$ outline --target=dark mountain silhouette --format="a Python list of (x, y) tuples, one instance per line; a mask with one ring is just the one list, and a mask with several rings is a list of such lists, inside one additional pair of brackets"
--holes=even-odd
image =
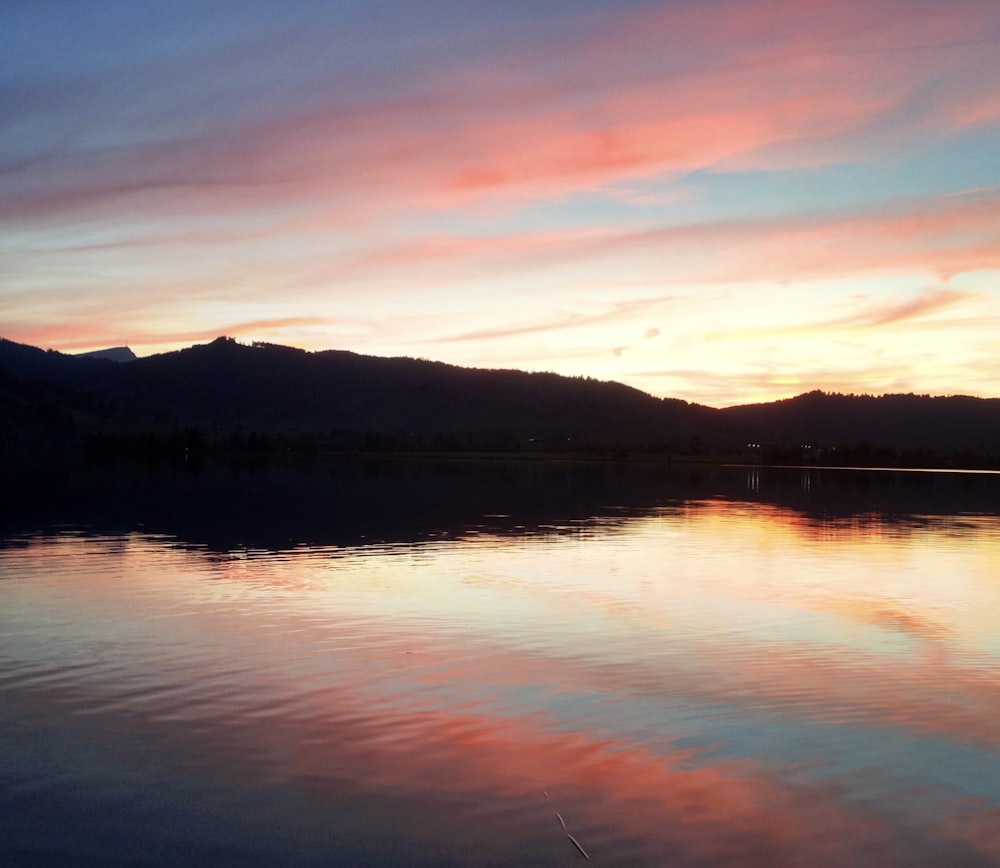
[(88, 358), (105, 359), (117, 362), (126, 362), (135, 361), (137, 357), (131, 349), (127, 346), (122, 346), (82, 353), (74, 354), (78, 358)]
[(957, 396), (944, 398), (911, 395), (853, 396), (814, 392), (780, 402), (716, 409), (675, 399), (660, 399), (619, 383), (541, 373), (463, 368), (426, 360), (364, 356), (344, 351), (311, 352), (269, 344), (242, 345), (225, 337), (208, 344), (122, 363), (107, 358), (70, 356), (0, 339), (0, 444), (10, 453), (46, 443), (45, 448), (161, 449), (576, 452), (610, 455), (628, 454), (715, 455), (737, 460), (817, 463), (990, 465), (1000, 461), (1000, 400)]
[[(548, 448), (655, 448), (657, 438), (688, 438), (697, 431), (690, 406), (682, 401), (663, 401), (621, 384), (513, 371), (467, 369), (424, 360), (368, 357), (344, 351), (310, 352), (274, 345), (245, 346), (223, 337), (209, 344), (140, 359), (125, 365), (100, 359), (72, 357), (0, 340), (0, 367), (17, 376), (68, 389), (85, 404), (100, 399), (116, 414), (130, 413), (132, 431), (195, 428), (218, 435), (313, 436), (333, 446), (392, 446), (406, 448), (526, 448), (531, 444)], [(118, 417), (112, 427), (120, 428), (124, 420)]]
[(727, 429), (740, 432), (752, 440), (792, 446), (804, 444), (819, 447), (843, 443), (863, 442), (902, 449), (934, 449), (953, 452), (968, 449), (997, 451), (1000, 447), (1000, 399), (983, 399), (966, 396), (935, 397), (910, 394), (891, 394), (882, 396), (830, 394), (815, 391), (773, 403), (733, 407), (721, 411)]

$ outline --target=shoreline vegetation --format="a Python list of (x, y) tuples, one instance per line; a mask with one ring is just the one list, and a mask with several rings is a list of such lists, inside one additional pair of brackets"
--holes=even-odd
[(234, 446), (228, 436), (213, 440), (202, 433), (188, 431), (162, 438), (140, 438), (126, 442), (94, 438), (86, 443), (81, 456), (87, 460), (139, 459), (186, 463), (204, 461), (266, 463), (284, 460), (369, 459), (627, 463), (631, 464), (728, 466), (732, 467), (837, 470), (1000, 472), (1000, 457), (967, 452), (951, 454), (920, 450), (897, 451), (887, 447), (872, 448), (868, 443), (831, 447), (818, 455), (795, 453), (788, 449), (761, 450), (757, 453), (732, 451), (713, 453), (627, 451), (623, 449), (522, 449), (488, 450), (453, 448), (326, 448), (312, 438), (260, 436), (249, 446)]

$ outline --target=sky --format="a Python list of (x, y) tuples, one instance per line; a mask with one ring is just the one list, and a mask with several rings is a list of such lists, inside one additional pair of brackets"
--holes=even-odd
[(221, 335), (252, 341), (618, 380), (650, 393), (718, 406), (782, 399), (807, 391), (1000, 395), (1000, 4), (993, 0), (504, 0), (296, 0), (158, 0), (9, 0), (0, 4), (0, 337), (69, 353), (128, 344), (140, 357), (205, 342)]

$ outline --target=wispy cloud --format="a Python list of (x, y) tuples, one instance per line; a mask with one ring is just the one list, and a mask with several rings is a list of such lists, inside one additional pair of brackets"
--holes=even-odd
[[(311, 89), (296, 94), (290, 83), (256, 114), (235, 111), (220, 100), (243, 106), (257, 77), (248, 78), (246, 94), (231, 89), (217, 95), (222, 123), (182, 130), (160, 129), (149, 136), (65, 149), (5, 191), (7, 219), (81, 212), (109, 204), (136, 214), (164, 208), (214, 212), (318, 200), (363, 201), (368, 208), (394, 208), (407, 201), (454, 208), (478, 196), (561, 196), (582, 188), (612, 189), (631, 179), (698, 169), (814, 166), (865, 155), (891, 121), (894, 141), (923, 140), (937, 117), (953, 117), (953, 124), (980, 123), (994, 116), (1000, 84), (979, 72), (997, 29), (996, 18), (982, 3), (925, 4), (917, 16), (901, 3), (769, 4), (731, 0), (721, 6), (685, 5), (585, 14), (561, 36), (567, 44), (547, 47), (555, 62), (534, 58), (512, 73), (503, 56), (522, 54), (511, 33), (475, 64), (463, 49), (409, 80), (404, 66), (390, 82), (377, 82), (352, 101), (339, 83), (340, 67), (319, 65)], [(306, 95), (326, 86), (332, 95), (328, 100)], [(931, 81), (944, 94), (926, 100)], [(247, 58), (237, 55), (229, 60), (240, 70)], [(922, 116), (914, 107), (921, 97), (928, 107)], [(956, 91), (961, 94), (959, 113), (952, 108)]]
[(959, 291), (943, 288), (929, 289), (914, 299), (877, 304), (867, 310), (840, 319), (818, 324), (816, 328), (860, 327), (869, 328), (895, 324), (926, 316), (930, 314), (956, 305), (975, 296), (975, 293)]
[(642, 311), (657, 308), (670, 302), (672, 297), (659, 297), (637, 299), (616, 303), (604, 310), (594, 313), (570, 313), (548, 319), (521, 323), (461, 333), (430, 340), (429, 343), (444, 343), (489, 340), (514, 337), (544, 332), (558, 331), (606, 323)]
[(655, 256), (666, 265), (659, 270), (663, 283), (758, 280), (786, 283), (884, 273), (931, 273), (946, 279), (966, 271), (1000, 268), (1000, 189), (985, 190), (898, 202), (886, 207), (804, 213), (766, 218), (724, 220), (636, 229), (592, 225), (583, 229), (486, 236), (441, 235), (386, 244), (338, 264), (338, 272), (355, 274), (404, 268), (411, 277), (415, 269), (428, 268), (441, 279), (448, 279), (448, 271), (463, 278), (477, 273), (531, 269), (569, 263), (630, 262)]
[(817, 321), (715, 332), (706, 335), (706, 340), (743, 339), (796, 335), (808, 332), (834, 332), (842, 330), (872, 329), (906, 323), (955, 306), (976, 296), (976, 293), (939, 287), (926, 290), (913, 298), (882, 301), (868, 300), (860, 305), (860, 309), (849, 314)]

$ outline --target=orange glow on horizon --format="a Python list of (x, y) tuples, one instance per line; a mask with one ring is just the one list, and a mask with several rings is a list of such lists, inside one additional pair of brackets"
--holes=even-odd
[[(621, 381), (653, 393), (718, 406), (782, 398), (813, 389), (993, 396), (1000, 369), (990, 338), (1000, 322), (999, 80), (993, 62), (1000, 17), (988, 2), (886, 3), (723, 0), (719, 5), (616, 5), (556, 14), (538, 29), (511, 19), (488, 39), (474, 27), (443, 40), (450, 52), (424, 52), (431, 31), (448, 24), (429, 13), (403, 48), (391, 39), (368, 59), (337, 50), (340, 28), (316, 21), (296, 38), (332, 33), (315, 66), (297, 64), (310, 51), (244, 12), (261, 45), (248, 68), (226, 47), (199, 57), (212, 117), (157, 57), (148, 60), (157, 85), (132, 117), (101, 89), (94, 94), (97, 121), (84, 122), (59, 102), (38, 101), (38, 144), (25, 124), (24, 141), (0, 162), (23, 167), (3, 191), (0, 314), (6, 339), (76, 352), (126, 344), (140, 355), (177, 349), (224, 334), (315, 350), (345, 349), (371, 355), (427, 357), (458, 365), (542, 370)], [(349, 59), (381, 69), (360, 74)], [(880, 309), (886, 320), (863, 321)]]

